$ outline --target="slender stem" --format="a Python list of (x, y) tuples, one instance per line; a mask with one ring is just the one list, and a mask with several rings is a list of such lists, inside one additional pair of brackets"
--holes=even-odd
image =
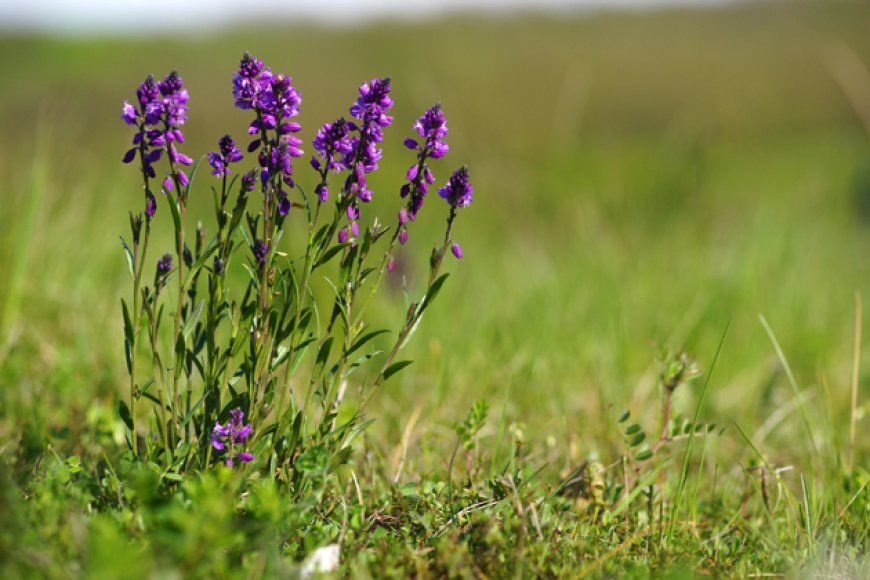
[[(390, 366), (406, 340), (410, 332), (420, 320), (422, 312), (417, 304), (412, 304), (405, 322), (391, 350), (387, 356), (371, 388), (359, 407), (360, 411), (367, 405), (375, 391), (385, 380), (385, 372)], [(441, 248), (434, 250), (430, 263), (430, 273), (428, 285), (423, 300), (427, 300), (432, 288), (438, 277), (444, 256), (451, 241), (451, 236), (456, 216), (457, 207), (451, 206), (450, 212), (447, 221), (444, 240)]]

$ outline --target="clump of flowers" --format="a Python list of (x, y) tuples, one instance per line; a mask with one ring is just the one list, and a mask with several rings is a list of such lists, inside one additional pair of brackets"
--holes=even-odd
[[(450, 204), (444, 238), (433, 249), (423, 295), (403, 310), (402, 323), (387, 346), (375, 344), (384, 331), (373, 329), (365, 313), (385, 274), (396, 270), (395, 248), (408, 242), (408, 225), (420, 217), (427, 192), (437, 182), (430, 164), (448, 154), (446, 117), (439, 102), (428, 109), (412, 125), (420, 140), (405, 138), (405, 146), (417, 153), (396, 198), (398, 221), (389, 226), (361, 211), (374, 196), (367, 177), (379, 167), (393, 103), (389, 76), (362, 82), (347, 117), (323, 124), (313, 133), (311, 166), (316, 173), (310, 183), (297, 175), (293, 160), (303, 155), (302, 125), (295, 121), (303, 101), (290, 76), (275, 71), (247, 52), (232, 75), (232, 94), (236, 108), (248, 113), (248, 161), (233, 137), (225, 134), (205, 157), (218, 184), (212, 187), (214, 230), (210, 235), (200, 223), (190, 235), (186, 221), (195, 170), (194, 161), (179, 150), (188, 113), (188, 91), (175, 71), (158, 81), (149, 75), (137, 88), (135, 102), (123, 102), (121, 119), (134, 129), (131, 147), (122, 158), (126, 164), (138, 159), (145, 199), (144, 210), (130, 214), (131, 239), (122, 240), (134, 286), (131, 298), (122, 302), (129, 395), (120, 405), (132, 456), (160, 469), (162, 475), (206, 468), (220, 461), (234, 467), (252, 462), (251, 448), (268, 458), (268, 468), (300, 494), (323, 481), (322, 474), (347, 461), (353, 438), (361, 431), (365, 404), (381, 384), (408, 364), (397, 356), (446, 280), (440, 269), (448, 250), (459, 259), (464, 254), (452, 236), (458, 209), (471, 204), (472, 187), (465, 167), (456, 171), (438, 193)], [(176, 247), (158, 260), (152, 287), (143, 280), (151, 228), (159, 203), (168, 206)], [(348, 381), (356, 381), (361, 396), (356, 411), (338, 416)], [(311, 282), (315, 275), (327, 277), (336, 292), (326, 297), (313, 292)], [(289, 240), (306, 233), (304, 246), (294, 248)], [(228, 276), (231, 270), (246, 272), (246, 277)], [(301, 235), (285, 236), (290, 227)], [(152, 402), (150, 414), (141, 406)]]
[(211, 444), (214, 450), (221, 452), (226, 452), (225, 464), (229, 467), (233, 466), (236, 460), (245, 463), (252, 461), (254, 457), (251, 453), (240, 451), (253, 431), (251, 423), (244, 423), (244, 412), (239, 408), (229, 411), (229, 419), (225, 425), (217, 422), (212, 431)]

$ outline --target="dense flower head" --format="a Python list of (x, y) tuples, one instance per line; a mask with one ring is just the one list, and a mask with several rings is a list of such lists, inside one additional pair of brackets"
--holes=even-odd
[(359, 89), (360, 96), (350, 109), (350, 113), (365, 125), (372, 125), (366, 130), (375, 130), (375, 127), (383, 128), (389, 126), (393, 118), (385, 113), (393, 106), (393, 100), (389, 95), (391, 88), (391, 80), (388, 76), (384, 78), (377, 78), (362, 84)]
[(436, 159), (440, 159), (449, 151), (449, 147), (443, 140), (449, 131), (446, 122), (446, 118), (439, 102), (425, 111), (423, 115), (415, 121), (414, 128), (425, 141), (423, 146), (427, 152), (427, 156)]
[(378, 162), (382, 156), (382, 152), (377, 146), (383, 139), (383, 128), (388, 127), (394, 118), (387, 113), (394, 103), (389, 94), (391, 89), (390, 78), (386, 77), (365, 82), (359, 88), (360, 95), (349, 111), (360, 123), (347, 123), (350, 131), (358, 131), (358, 135), (353, 136), (350, 141), (351, 149), (344, 155), (343, 164), (352, 170), (345, 184), (345, 189), (351, 198), (357, 198), (365, 202), (371, 201), (373, 193), (367, 186), (365, 174), (378, 169)]
[[(139, 129), (132, 141), (133, 147), (126, 152), (122, 160), (125, 163), (131, 163), (139, 152), (141, 158), (142, 170), (147, 178), (156, 178), (157, 175), (153, 165), (161, 159), (163, 152), (167, 150), (171, 164), (191, 165), (193, 159), (177, 151), (176, 145), (184, 142), (184, 136), (180, 128), (187, 118), (189, 96), (182, 79), (175, 70), (158, 83), (150, 74), (139, 86), (136, 91), (138, 108), (126, 100), (123, 104), (121, 117), (124, 122)], [(176, 178), (181, 185), (187, 185), (187, 175), (182, 171), (174, 169)], [(152, 211), (149, 199), (146, 208), (146, 213)], [(171, 186), (164, 189), (172, 190)]]
[(253, 244), (252, 251), (256, 260), (260, 263), (265, 263), (269, 250), (269, 246), (262, 240), (257, 239)]
[(160, 258), (157, 263), (157, 274), (163, 276), (169, 273), (172, 269), (173, 263), (173, 259), (171, 254), (167, 253)]
[(450, 150), (444, 139), (448, 132), (445, 116), (440, 103), (436, 103), (424, 112), (416, 121), (413, 127), (423, 140), (421, 144), (413, 138), (406, 138), (404, 143), (407, 148), (417, 151), (417, 160), (409, 168), (406, 175), (408, 182), (400, 190), (402, 198), (409, 198), (407, 206), (408, 216), (411, 220), (415, 220), (422, 207), (431, 185), (435, 183), (435, 177), (426, 162), (429, 158), (440, 159)]
[(167, 124), (176, 127), (183, 125), (187, 118), (188, 104), (189, 98), (187, 89), (184, 88), (182, 78), (178, 75), (177, 71), (173, 71), (157, 84), (160, 92), (163, 97), (162, 104), (163, 113)]
[(247, 52), (242, 57), (239, 68), (233, 75), (233, 93), (236, 100), (235, 104), (237, 108), (245, 110), (250, 109), (254, 107), (261, 88), (261, 85), (258, 78), (264, 67), (263, 62)]
[[(267, 129), (275, 129), (280, 137), (301, 130), (300, 124), (287, 121), (298, 114), (302, 101), (300, 92), (292, 85), (292, 77), (281, 74), (273, 74), (270, 68), (264, 67), (263, 62), (246, 52), (240, 63), (239, 69), (233, 74), (233, 91), (236, 107), (245, 110), (254, 109), (259, 115), (251, 124), (249, 133), (253, 135)], [(260, 142), (255, 142), (258, 147)]]
[(447, 185), (438, 190), (439, 195), (447, 201), (453, 208), (461, 208), (470, 205), (472, 201), (473, 187), (470, 181), (467, 167), (463, 166), (452, 174)]
[[(332, 123), (326, 123), (319, 129), (313, 142), (313, 147), (317, 151), (327, 170), (336, 172), (348, 169), (347, 156), (352, 153), (354, 146), (347, 121), (342, 117)], [(321, 161), (312, 156), (312, 165), (316, 170), (321, 170)]]
[(208, 153), (208, 160), (213, 169), (212, 174), (219, 177), (224, 177), (233, 173), (229, 168), (229, 164), (242, 160), (242, 153), (236, 146), (235, 142), (230, 135), (226, 135), (218, 141), (219, 151)]
[(216, 423), (213, 429), (211, 441), (212, 447), (218, 451), (229, 450), (225, 465), (232, 467), (235, 459), (246, 463), (255, 459), (252, 454), (245, 452), (237, 452), (236, 447), (244, 444), (253, 432), (251, 423), (244, 424), (244, 413), (239, 408), (229, 411), (229, 419), (226, 424)]

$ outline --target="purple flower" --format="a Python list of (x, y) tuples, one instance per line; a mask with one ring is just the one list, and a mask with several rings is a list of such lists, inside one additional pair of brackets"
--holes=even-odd
[(125, 100), (122, 109), (122, 120), (129, 125), (135, 125), (137, 121), (138, 115), (136, 109), (129, 102)]
[(252, 251), (257, 261), (262, 264), (265, 263), (269, 250), (269, 246), (265, 242), (261, 240), (256, 240), (252, 248)]
[[(236, 107), (245, 110), (255, 110), (259, 116), (250, 125), (249, 134), (257, 134), (267, 130), (275, 130), (278, 139), (286, 138), (291, 133), (295, 133), (301, 130), (301, 125), (288, 121), (299, 114), (299, 108), (302, 102), (301, 95), (293, 86), (291, 77), (281, 74), (273, 74), (271, 70), (249, 53), (245, 53), (240, 63), (239, 69), (233, 74), (233, 91)], [(250, 144), (249, 151), (254, 151), (262, 145), (262, 141), (258, 138)], [(302, 142), (296, 139), (287, 143), (295, 148)]]
[[(129, 125), (134, 126), (138, 129), (132, 140), (133, 147), (126, 152), (122, 161), (130, 164), (140, 153), (141, 169), (146, 178), (154, 179), (158, 176), (154, 166), (162, 157), (163, 151), (167, 151), (174, 173), (164, 183), (165, 190), (172, 190), (175, 179), (181, 186), (186, 186), (189, 181), (187, 174), (175, 168), (174, 164), (191, 165), (193, 160), (177, 150), (176, 145), (184, 142), (184, 136), (180, 128), (187, 118), (189, 96), (179, 75), (174, 71), (158, 82), (150, 75), (140, 84), (136, 91), (138, 108), (125, 100), (122, 110), (122, 120)], [(146, 197), (146, 213), (152, 218), (157, 205)]]
[(208, 160), (213, 169), (212, 174), (221, 178), (231, 174), (232, 172), (229, 168), (229, 164), (242, 160), (242, 153), (236, 146), (235, 142), (230, 135), (226, 135), (218, 141), (219, 151), (208, 153)]
[(425, 139), (424, 147), (428, 152), (428, 156), (435, 159), (441, 159), (449, 150), (449, 146), (442, 140), (448, 133), (445, 116), (441, 108), (441, 104), (437, 103), (428, 109), (424, 113), (416, 122), (414, 126), (419, 135)]
[(145, 212), (148, 218), (151, 219), (155, 216), (157, 207), (156, 199), (155, 199), (154, 195), (149, 192), (146, 195), (146, 203)]
[(406, 176), (408, 182), (400, 189), (401, 197), (409, 198), (407, 208), (410, 219), (414, 220), (421, 209), (430, 186), (436, 179), (426, 163), (429, 158), (438, 159), (444, 156), (450, 150), (444, 139), (448, 132), (445, 115), (441, 109), (441, 104), (437, 103), (425, 111), (422, 116), (418, 118), (413, 127), (424, 140), (420, 143), (410, 138), (405, 138), (405, 147), (417, 150), (417, 161), (409, 167)]
[[(260, 165), (263, 169), (261, 173), (261, 180), (266, 184), (273, 175), (280, 175), (284, 183), (290, 187), (294, 187), (292, 158), (302, 156), (302, 151), (292, 145), (288, 141), (282, 139), (277, 146), (273, 146), (268, 152), (261, 151), (258, 158)], [(292, 136), (290, 136), (286, 139), (299, 140)]]
[(157, 272), (159, 276), (164, 276), (169, 273), (172, 269), (173, 265), (173, 259), (171, 254), (168, 253), (158, 260), (157, 265)]
[(319, 201), (322, 203), (326, 202), (328, 200), (329, 192), (327, 185), (324, 183), (322, 183), (317, 185), (315, 189), (315, 193), (317, 196)]
[(439, 195), (447, 201), (453, 208), (461, 208), (470, 205), (472, 201), (473, 187), (470, 182), (467, 167), (463, 166), (452, 174), (447, 185), (438, 190)]
[(244, 424), (244, 414), (239, 407), (229, 412), (229, 419), (226, 424), (216, 423), (212, 431), (211, 444), (216, 451), (228, 450), (225, 464), (232, 468), (234, 460), (238, 459), (245, 463), (252, 461), (255, 457), (251, 454), (243, 451), (237, 452), (236, 447), (244, 444), (253, 432), (251, 423)]
[(395, 271), (396, 267), (396, 261), (394, 257), (390, 255), (386, 268), (388, 273), (392, 273)]
[[(183, 81), (176, 71), (172, 71), (169, 75), (159, 82), (157, 86), (162, 96), (162, 112), (168, 125), (175, 128), (183, 125), (187, 118), (188, 105), (187, 104), (189, 99), (188, 92), (183, 86)], [(173, 131), (171, 139), (178, 138), (180, 131)], [(183, 136), (179, 139), (183, 142)]]
[(241, 183), (241, 190), (246, 193), (251, 192), (255, 188), (257, 177), (257, 170), (251, 170), (242, 176)]
[(278, 212), (280, 216), (284, 217), (288, 215), (290, 211), (292, 205), (288, 197), (287, 193), (282, 190), (279, 193), (279, 197)]
[(458, 259), (462, 259), (464, 255), (461, 246), (457, 243), (454, 242), (451, 247), (451, 250), (454, 256)]
[(236, 100), (235, 103), (236, 107), (245, 110), (251, 109), (255, 107), (257, 102), (257, 98), (261, 91), (261, 84), (258, 77), (263, 69), (263, 63), (247, 52), (242, 57), (238, 71), (233, 74), (233, 94)]
[(407, 243), (409, 235), (407, 229), (403, 229), (399, 232), (398, 236), (398, 240), (401, 245), (405, 245)]
[(389, 77), (380, 79), (374, 79), (361, 85), (359, 89), (360, 96), (350, 108), (350, 112), (360, 123), (347, 123), (350, 129), (359, 132), (350, 139), (351, 150), (344, 155), (343, 164), (352, 170), (345, 183), (345, 190), (351, 198), (358, 198), (364, 202), (370, 202), (374, 193), (367, 188), (366, 174), (377, 169), (383, 152), (376, 145), (383, 141), (383, 128), (389, 126), (393, 118), (387, 114), (393, 103), (392, 99), (389, 95), (391, 87)]
[[(325, 164), (327, 170), (337, 172), (348, 169), (347, 157), (353, 150), (353, 145), (348, 124), (345, 119), (341, 118), (332, 123), (326, 123), (319, 129), (313, 142), (313, 146)], [(322, 163), (316, 158), (312, 157), (312, 166), (319, 171)]]

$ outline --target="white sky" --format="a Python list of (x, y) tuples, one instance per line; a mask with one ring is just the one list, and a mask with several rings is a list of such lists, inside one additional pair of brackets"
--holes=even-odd
[(730, 0), (93, 0), (85, 1), (63, 0), (0, 0), (0, 30), (38, 29), (70, 33), (87, 32), (124, 33), (124, 32), (189, 28), (193, 26), (228, 25), (235, 21), (278, 17), (288, 21), (297, 18), (311, 19), (328, 23), (353, 24), (379, 18), (412, 18), (460, 10), (470, 10), (490, 14), (501, 14), (519, 9), (559, 10), (617, 8), (641, 9), (667, 5), (704, 6), (724, 3)]

